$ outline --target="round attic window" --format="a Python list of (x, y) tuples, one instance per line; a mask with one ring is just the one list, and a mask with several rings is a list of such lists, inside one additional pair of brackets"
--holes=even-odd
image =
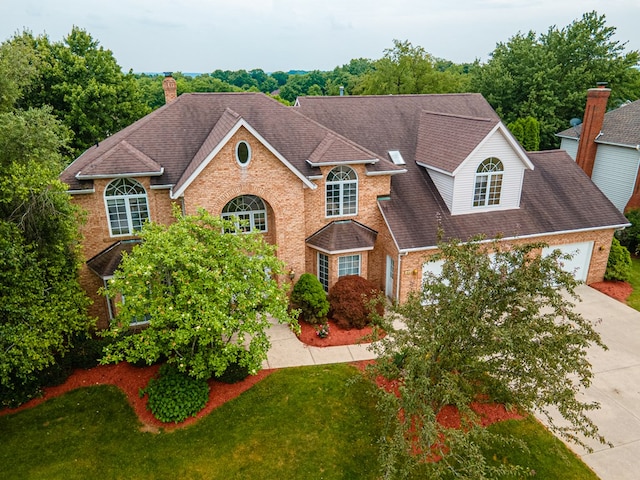
[(251, 158), (251, 151), (250, 147), (248, 143), (244, 141), (239, 141), (236, 146), (236, 159), (240, 165), (245, 166), (250, 162)]

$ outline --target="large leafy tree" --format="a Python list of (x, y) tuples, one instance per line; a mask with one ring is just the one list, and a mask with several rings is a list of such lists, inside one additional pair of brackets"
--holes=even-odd
[[(284, 268), (275, 255), (275, 247), (266, 243), (259, 234), (231, 233), (235, 226), (201, 210), (196, 216), (177, 216), (176, 221), (170, 225), (148, 224), (141, 232), (142, 243), (124, 258), (106, 293), (112, 298), (120, 298), (116, 315), (108, 334), (117, 340), (105, 350), (104, 362), (131, 361), (153, 362), (165, 357), (181, 371), (197, 378), (209, 378), (223, 373), (230, 364), (237, 363), (254, 373), (260, 369), (270, 345), (266, 330), (270, 325), (269, 316), (284, 322), (293, 321), (288, 313), (286, 287), (276, 280)], [(139, 334), (130, 335), (129, 324), (146, 320), (149, 324)]]
[(6, 43), (13, 45), (28, 46), (38, 61), (34, 64), (38, 72), (23, 93), (18, 105), (22, 108), (51, 106), (55, 115), (74, 133), (69, 145), (73, 157), (95, 143), (131, 124), (149, 111), (142, 98), (132, 73), (124, 74), (110, 50), (106, 50), (86, 31), (74, 26), (71, 33), (59, 42), (53, 42), (45, 35), (36, 36), (26, 31), (16, 35)]
[(383, 94), (412, 94), (435, 93), (449, 93), (465, 91), (467, 76), (461, 74), (454, 69), (441, 69), (442, 64), (419, 46), (414, 46), (408, 41), (394, 40), (394, 47), (384, 50), (384, 56), (373, 63), (373, 68), (362, 75), (361, 79), (356, 88), (356, 93), (368, 95)]
[[(78, 213), (71, 203), (65, 186), (56, 179), (63, 167), (62, 153), (70, 132), (52, 115), (49, 107), (23, 110), (13, 108), (20, 101), (22, 89), (31, 81), (30, 74), (34, 74), (30, 63), (20, 56), (29, 52), (20, 45), (1, 45), (0, 50), (0, 77), (7, 87), (0, 111), (0, 386), (6, 391), (18, 388), (36, 377), (39, 372), (54, 362), (56, 355), (62, 355), (69, 349), (71, 339), (78, 333), (88, 330), (93, 323), (86, 315), (87, 299), (79, 285), (77, 275), (79, 266), (77, 217)], [(28, 76), (15, 76), (10, 69), (13, 65)]]
[[(385, 478), (402, 478), (412, 472), (421, 472), (421, 478), (438, 478), (454, 473), (455, 478), (482, 479), (508, 470), (508, 465), (492, 466), (485, 461), (482, 450), (490, 442), (513, 442), (517, 440), (497, 436), (481, 426), (479, 417), (469, 406), (474, 401), (500, 402), (543, 415), (552, 430), (567, 439), (581, 443), (580, 435), (602, 439), (587, 413), (598, 406), (579, 400), (578, 391), (590, 384), (592, 374), (585, 350), (591, 343), (604, 347), (599, 336), (590, 323), (572, 309), (576, 283), (571, 273), (563, 271), (561, 262), (567, 258), (558, 251), (544, 258), (540, 254), (542, 244), (517, 245), (504, 250), (498, 243), (486, 244), (476, 239), (464, 244), (455, 242), (443, 243), (435, 260), (443, 261), (441, 274), (426, 274), (422, 290), (414, 294), (394, 311), (404, 322), (404, 328), (394, 328), (388, 320), (384, 326), (388, 335), (378, 343), (379, 360), (374, 371), (398, 382), (399, 396), (381, 391), (380, 407), (388, 419), (381, 454)], [(436, 416), (444, 407), (454, 405), (461, 413), (462, 429), (450, 429), (436, 421)], [(559, 424), (557, 413), (565, 420)]]
[(533, 117), (541, 123), (541, 148), (545, 149), (557, 147), (558, 142), (554, 134), (568, 127), (570, 118), (581, 118), (584, 113), (586, 90), (596, 86), (597, 82), (607, 82), (612, 91), (610, 105), (615, 106), (627, 100), (634, 100), (640, 97), (640, 72), (636, 68), (640, 59), (639, 51), (625, 51), (626, 44), (614, 39), (616, 28), (606, 25), (606, 18), (594, 11), (587, 13), (564, 28), (550, 27), (546, 33), (538, 36), (533, 30), (525, 34), (518, 33), (505, 43), (498, 43), (487, 63), (473, 70), (471, 89), (482, 93), (506, 123), (512, 123), (521, 118)]

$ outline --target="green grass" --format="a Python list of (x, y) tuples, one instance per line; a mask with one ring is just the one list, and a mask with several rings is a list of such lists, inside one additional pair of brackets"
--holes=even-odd
[(558, 439), (549, 433), (547, 429), (532, 417), (520, 421), (512, 420), (497, 423), (489, 427), (492, 433), (509, 434), (526, 442), (529, 451), (514, 449), (507, 451), (494, 450), (487, 453), (487, 457), (497, 462), (502, 462), (526, 466), (536, 474), (533, 478), (546, 479), (583, 480), (598, 479), (597, 475), (586, 465)]
[[(161, 479), (350, 479), (374, 479), (378, 477), (377, 442), (381, 426), (377, 417), (373, 398), (368, 394), (372, 386), (366, 382), (350, 382), (357, 370), (347, 364), (282, 369), (265, 379), (236, 399), (225, 404), (191, 427), (155, 434), (140, 431), (140, 424), (120, 391), (115, 387), (103, 386), (80, 389), (46, 402), (35, 408), (0, 418), (0, 462), (3, 479)], [(523, 456), (518, 452), (496, 452), (497, 457), (523, 463), (541, 473), (535, 478), (598, 478), (585, 474), (571, 476), (575, 468), (588, 469), (548, 432), (533, 420), (506, 422), (491, 428), (504, 428), (524, 438), (530, 445), (531, 455)]]
[(629, 283), (633, 286), (633, 291), (631, 295), (627, 298), (627, 304), (633, 308), (640, 311), (640, 259), (632, 255), (632, 265), (630, 278)]

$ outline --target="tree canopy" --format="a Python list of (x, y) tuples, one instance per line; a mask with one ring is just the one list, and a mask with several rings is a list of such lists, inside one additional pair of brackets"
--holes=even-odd
[[(501, 403), (544, 416), (552, 431), (567, 439), (582, 444), (580, 434), (601, 440), (597, 428), (586, 414), (597, 406), (580, 400), (577, 392), (590, 384), (592, 374), (585, 350), (591, 344), (605, 347), (591, 323), (573, 310), (576, 283), (571, 272), (564, 271), (560, 263), (567, 258), (557, 250), (546, 258), (540, 255), (543, 244), (518, 245), (507, 248), (475, 239), (463, 244), (454, 241), (440, 245), (440, 253), (431, 260), (443, 262), (441, 274), (425, 274), (422, 290), (411, 295), (407, 302), (396, 307), (394, 316), (403, 320), (403, 328), (393, 328), (390, 316), (383, 325), (387, 335), (376, 347), (380, 357), (374, 369), (375, 374), (396, 380), (399, 386), (399, 395), (381, 390), (380, 408), (386, 414), (387, 422), (381, 454), (385, 478), (402, 478), (410, 472), (420, 471), (424, 478), (436, 478), (453, 472), (456, 478), (482, 479), (505, 471), (507, 466), (494, 467), (485, 462), (480, 450), (490, 442), (516, 440), (497, 437), (481, 425), (480, 418), (470, 407), (472, 401)], [(461, 429), (446, 428), (435, 419), (443, 407), (456, 406), (461, 415)], [(567, 423), (559, 423), (556, 410)]]
[(424, 48), (419, 46), (414, 46), (408, 41), (393, 40), (394, 46), (384, 51), (384, 56), (373, 63), (373, 68), (365, 73), (356, 88), (357, 92), (365, 95), (374, 94), (412, 94), (435, 93), (449, 93), (466, 91), (467, 86), (466, 77), (439, 64), (441, 68), (437, 68), (437, 63), (433, 56), (426, 52)]
[(35, 71), (28, 85), (23, 90), (18, 106), (24, 109), (51, 106), (55, 115), (73, 132), (69, 146), (71, 156), (76, 156), (88, 147), (127, 126), (150, 111), (143, 101), (133, 74), (124, 74), (110, 50), (106, 50), (86, 31), (74, 26), (70, 34), (61, 41), (52, 42), (47, 35), (34, 35), (27, 31), (17, 34), (5, 43), (17, 48), (35, 60), (28, 66)]
[(0, 102), (0, 299), (0, 383), (3, 389), (14, 389), (32, 380), (42, 370), (53, 363), (56, 355), (62, 355), (69, 349), (72, 336), (89, 329), (93, 322), (86, 315), (87, 299), (78, 282), (79, 255), (78, 250), (79, 238), (77, 224), (79, 213), (71, 204), (65, 187), (57, 178), (64, 165), (63, 155), (69, 136), (69, 130), (55, 118), (50, 107), (18, 109), (24, 90), (29, 87), (36, 70), (29, 50), (23, 43), (0, 45), (0, 81), (3, 87)]
[[(106, 348), (103, 362), (140, 361), (151, 363), (166, 357), (169, 364), (196, 378), (208, 378), (222, 375), (230, 364), (237, 363), (254, 373), (260, 370), (270, 345), (266, 331), (270, 324), (269, 316), (283, 322), (294, 322), (287, 310), (286, 284), (279, 285), (277, 279), (284, 267), (275, 255), (275, 247), (266, 243), (260, 235), (236, 233), (234, 224), (201, 211), (196, 216), (178, 216), (172, 225), (147, 224), (140, 234), (142, 243), (134, 248), (130, 255), (125, 255), (106, 293), (111, 298), (119, 298), (116, 316), (107, 334), (116, 340)], [(131, 323), (148, 322), (143, 331), (130, 336)]]
[(612, 91), (610, 105), (616, 106), (627, 100), (636, 100), (640, 95), (640, 72), (635, 67), (639, 64), (640, 54), (637, 50), (625, 52), (626, 43), (614, 39), (615, 27), (607, 26), (605, 16), (594, 11), (585, 14), (564, 28), (550, 27), (546, 33), (538, 36), (533, 30), (526, 34), (518, 33), (505, 43), (498, 43), (488, 62), (475, 70), (471, 78), (471, 90), (481, 92), (506, 123), (512, 123), (521, 118), (533, 117), (539, 121), (541, 126), (541, 149), (555, 148), (558, 142), (554, 134), (569, 127), (569, 119), (583, 116), (587, 89), (596, 86), (596, 82), (607, 82)]

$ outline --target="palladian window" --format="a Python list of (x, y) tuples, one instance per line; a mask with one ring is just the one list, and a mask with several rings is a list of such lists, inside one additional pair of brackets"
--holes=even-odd
[(483, 161), (479, 166), (476, 172), (473, 205), (475, 207), (491, 206), (500, 204), (500, 200), (502, 183), (504, 167), (501, 161), (493, 156)]
[(246, 233), (251, 232), (267, 232), (267, 213), (265, 205), (263, 201), (260, 197), (253, 195), (243, 195), (235, 198), (225, 205), (222, 212), (222, 219), (232, 220), (235, 223), (237, 231)]
[(113, 181), (105, 188), (105, 200), (111, 236), (131, 235), (138, 231), (140, 231), (145, 221), (149, 220), (149, 212), (146, 192), (143, 186), (136, 180), (129, 178), (121, 178)]
[(352, 215), (357, 214), (357, 207), (358, 187), (357, 176), (354, 170), (347, 166), (338, 166), (331, 170), (327, 176), (326, 183), (326, 217)]

